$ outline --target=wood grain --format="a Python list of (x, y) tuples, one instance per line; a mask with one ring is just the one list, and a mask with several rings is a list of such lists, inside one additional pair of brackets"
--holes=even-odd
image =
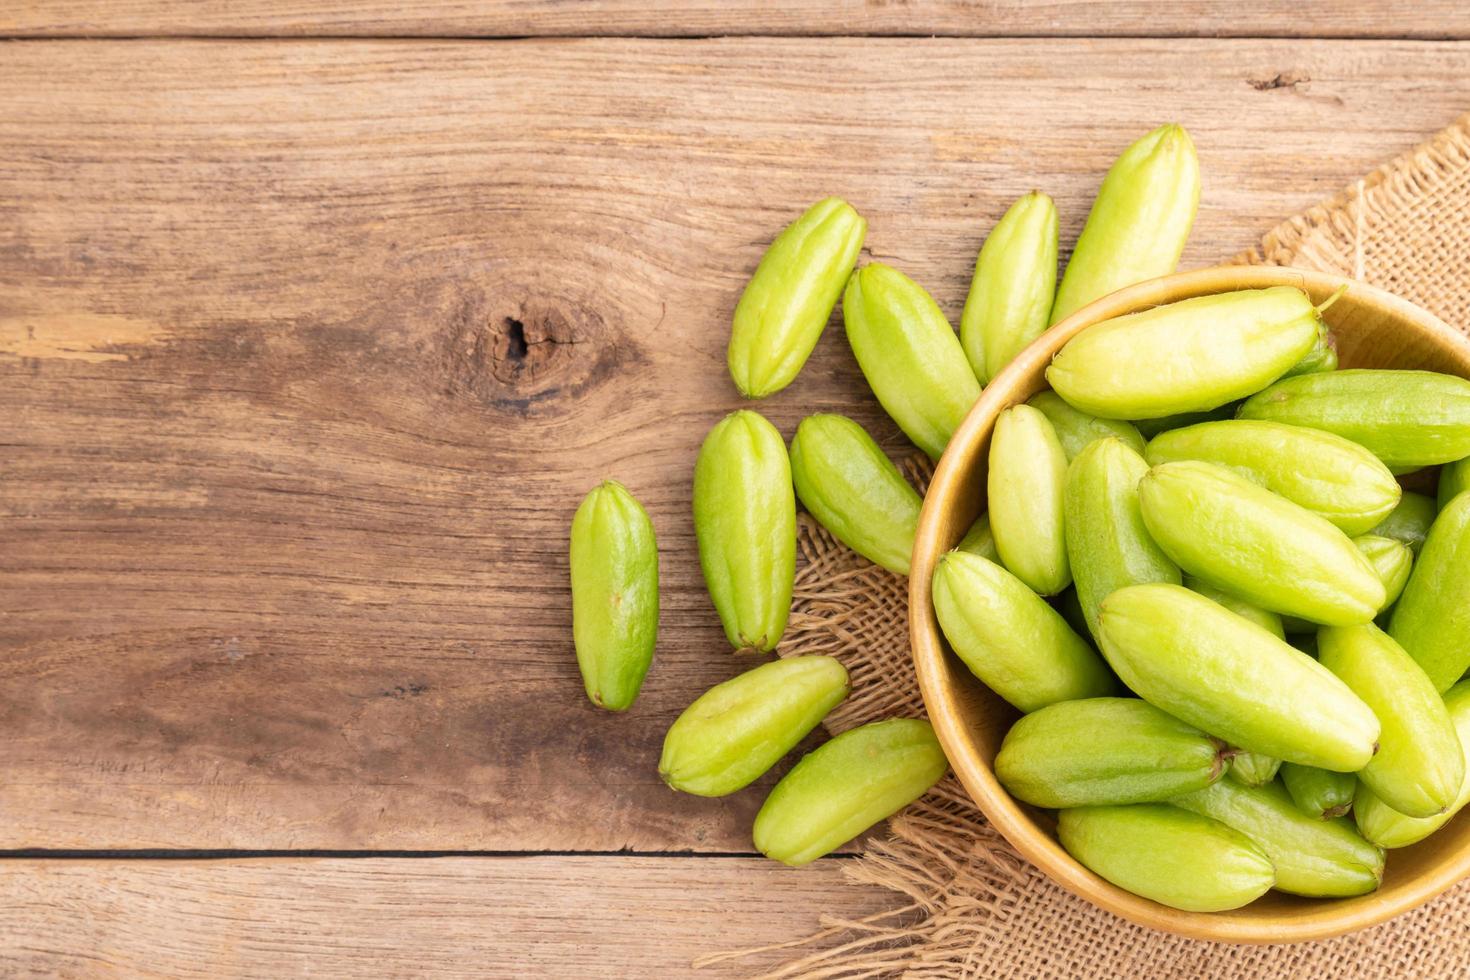
[[(898, 905), (892, 892), (843, 882), (839, 860), (825, 860), (796, 871), (759, 859), (580, 858), (543, 856), (513, 858), (363, 859), (269, 859), (214, 861), (10, 861), (0, 879), (0, 972), (7, 976), (312, 977), (688, 977), (695, 958), (802, 938), (820, 929), (819, 912), (854, 920)], [(774, 951), (699, 971), (700, 977), (745, 976), (791, 957), (790, 951)]]
[[(844, 40), (393, 42), (38, 42), (8, 45), (0, 70), (0, 566), (0, 724), (7, 746), (0, 846), (649, 850), (743, 851), (762, 786), (719, 802), (673, 796), (653, 771), (664, 727), (700, 690), (748, 665), (728, 653), (698, 576), (687, 500), (695, 450), (709, 424), (740, 403), (722, 366), (728, 319), (742, 282), (775, 230), (817, 196), (845, 194), (871, 221), (867, 251), (918, 277), (956, 318), (981, 236), (1017, 195), (1039, 186), (1057, 197), (1069, 241), (1110, 158), (1157, 121), (1179, 118), (1198, 140), (1205, 196), (1186, 266), (1214, 262), (1452, 120), (1470, 101), (1466, 46), (1452, 43)], [(578, 497), (604, 474), (620, 478), (646, 503), (660, 535), (665, 600), (659, 651), (642, 698), (626, 717), (603, 714), (584, 701), (570, 648), (564, 536)], [(808, 411), (850, 412), (894, 452), (907, 450), (865, 390), (839, 331), (829, 331), (801, 379), (761, 407), (788, 435)]]
[(673, 5), (655, 0), (493, 0), (486, 2), (439, 0), (407, 4), (393, 0), (339, 0), (330, 4), (299, 0), (21, 0), (0, 13), (0, 34), (40, 37), (198, 35), (233, 36), (409, 36), (420, 37), (818, 35), (1313, 37), (1470, 38), (1470, 8), (1458, 0), (1340, 0), (1330, 3), (1239, 3), (1222, 0), (783, 0), (687, 0)]

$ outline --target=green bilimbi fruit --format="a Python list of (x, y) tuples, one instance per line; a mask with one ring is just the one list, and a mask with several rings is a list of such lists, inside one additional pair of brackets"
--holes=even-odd
[(813, 205), (773, 241), (746, 287), (735, 310), (727, 357), (728, 369), (738, 389), (747, 397), (762, 398), (786, 387), (796, 377), (815, 346), (854, 267), (865, 236), (866, 221), (841, 198), (829, 197)]
[(1109, 671), (1089, 645), (1068, 626), (1061, 614), (1000, 565), (971, 553), (953, 551), (940, 558), (931, 583), (936, 616), (950, 645), (971, 672), (1004, 699), (1026, 713), (1056, 702), (1112, 694), (1115, 685)]
[(976, 377), (987, 382), (1047, 328), (1056, 286), (1058, 250), (1058, 215), (1052, 199), (1037, 190), (1018, 199), (995, 226), (980, 250), (961, 320), (960, 340)]
[(1323, 372), (1336, 370), (1339, 364), (1335, 339), (1324, 323), (1314, 346), (1301, 360), (1288, 371), (1284, 377)]
[(1142, 455), (1146, 442), (1133, 424), (1122, 420), (1097, 418), (1075, 409), (1060, 398), (1055, 392), (1043, 391), (1029, 399), (1027, 404), (1042, 412), (1052, 424), (1068, 460), (1073, 460), (1088, 446), (1098, 440), (1110, 437), (1118, 438), (1130, 449)]
[(1231, 779), (1243, 786), (1250, 787), (1262, 786), (1274, 780), (1283, 762), (1273, 757), (1251, 752), (1243, 752), (1231, 757), (1228, 774)]
[(1219, 778), (1225, 769), (1224, 744), (1140, 700), (1129, 698), (1093, 698), (1056, 703), (1022, 717), (1008, 732), (993, 765), (998, 779), (1014, 797), (1033, 805), (1048, 808), (1157, 802), (1205, 787)]
[(772, 790), (754, 821), (754, 844), (764, 855), (791, 866), (802, 866), (830, 852), (923, 795), (945, 774), (949, 764), (928, 722), (914, 719), (892, 719), (870, 724), (845, 732), (805, 756)]
[(1151, 440), (1144, 454), (1151, 465), (1187, 460), (1198, 460), (1224, 466), (1321, 516), (1350, 536), (1365, 534), (1387, 517), (1399, 502), (1402, 490), (1389, 469), (1364, 448), (1327, 432), (1270, 422), (1246, 421), (1218, 421), (1168, 431)]
[(1138, 486), (1143, 519), (1153, 539), (1184, 571), (1213, 586), (1267, 609), (1333, 625), (1350, 625), (1370, 621), (1384, 605), (1385, 589), (1372, 565), (1345, 534), (1323, 518), (1233, 472), (1210, 463), (1187, 461), (1162, 464), (1151, 469)]
[(1455, 684), (1445, 695), (1445, 705), (1455, 726), (1463, 753), (1467, 774), (1454, 801), (1445, 812), (1428, 818), (1408, 817), (1391, 808), (1365, 786), (1360, 788), (1352, 805), (1359, 828), (1368, 839), (1385, 848), (1405, 847), (1424, 839), (1444, 825), (1470, 802), (1470, 681)]
[(1382, 725), (1378, 751), (1359, 773), (1360, 782), (1396, 811), (1412, 817), (1432, 817), (1444, 811), (1455, 799), (1466, 776), (1465, 761), (1453, 721), (1429, 677), (1397, 643), (1371, 623), (1361, 626), (1326, 628), (1319, 632), (1319, 663), (1343, 680), (1372, 710)]
[(1406, 491), (1402, 495), (1399, 504), (1382, 522), (1370, 531), (1371, 535), (1393, 538), (1407, 545), (1417, 557), (1437, 513), (1435, 500), (1421, 494)]
[(1380, 726), (1373, 712), (1348, 686), (1317, 662), (1260, 627), (1179, 585), (1150, 584), (1126, 587), (1105, 598), (1101, 607), (1098, 636), (1104, 655), (1126, 685), (1156, 707), (1239, 748), (1303, 764), (1347, 772), (1359, 771), (1373, 756)]
[[(1192, 576), (1185, 576), (1183, 582), (1184, 586), (1219, 604), (1225, 608), (1267, 630), (1279, 638), (1285, 639), (1286, 633), (1282, 617), (1278, 614), (1247, 602), (1231, 594), (1216, 588)], [(1309, 628), (1314, 631), (1315, 625), (1308, 624)]]
[(711, 688), (692, 703), (668, 729), (659, 765), (660, 775), (672, 789), (704, 797), (724, 796), (743, 788), (761, 776), (817, 726), (830, 710), (843, 700), (849, 692), (848, 673), (838, 661), (828, 656), (803, 656), (766, 663)]
[(1301, 813), (1283, 787), (1273, 784), (1247, 787), (1226, 779), (1171, 801), (1176, 806), (1213, 819), (1246, 836), (1263, 850), (1276, 871), (1275, 887), (1282, 892), (1313, 897), (1347, 897), (1375, 891), (1381, 881), (1385, 860), (1383, 851), (1361, 837), (1348, 820), (1323, 821)]
[(968, 364), (960, 342), (935, 301), (917, 284), (890, 266), (874, 263), (859, 269), (849, 280), (842, 305), (847, 338), (862, 371), (882, 407), (915, 444), (935, 460), (941, 455), (950, 438), (980, 394), (980, 386)]
[(980, 556), (998, 563), (1000, 561), (998, 551), (996, 550), (987, 512), (978, 517), (956, 547), (956, 550)]
[(1052, 388), (1074, 407), (1102, 418), (1146, 419), (1213, 409), (1257, 391), (1281, 376), (1311, 348), (1319, 329), (1320, 315), (1302, 289), (1282, 286), (1196, 297), (1103, 321), (1075, 335), (1058, 353), (1045, 373)]
[(728, 415), (711, 430), (701, 448), (694, 472), (693, 507), (696, 533), (703, 576), (729, 641), (738, 650), (770, 651), (786, 629), (795, 575), (795, 501), (788, 453), (780, 433), (760, 414), (745, 409)]
[(1470, 380), (1427, 371), (1353, 369), (1291, 377), (1281, 380), (1248, 399), (1240, 410), (1240, 418), (1282, 422), (1332, 432), (1364, 447), (1398, 473), (1425, 466), (1448, 462), (1470, 455)]
[(1171, 123), (1154, 130), (1128, 148), (1112, 166), (1103, 181), (1060, 284), (1050, 320), (1054, 324), (1094, 300), (1122, 288), (1173, 272), (1183, 251), (1199, 204), (1199, 170), (1194, 145), (1184, 128)]
[(1461, 494), (1453, 498), (1432, 524), (1408, 581), (1392, 612), (1389, 633), (1425, 671), (1437, 690), (1444, 692), (1470, 669), (1470, 495)]
[(1096, 634), (1098, 606), (1107, 595), (1124, 586), (1153, 582), (1180, 583), (1180, 570), (1149, 536), (1141, 515), (1137, 487), (1148, 467), (1140, 455), (1118, 439), (1106, 438), (1089, 444), (1068, 467), (1064, 498), (1065, 539), (1080, 606), (1090, 632)]
[(1146, 440), (1151, 440), (1161, 433), (1213, 421), (1221, 421), (1234, 418), (1238, 406), (1238, 402), (1231, 402), (1206, 412), (1194, 412), (1165, 416), (1160, 418), (1135, 420), (1134, 426)]
[(1027, 405), (1016, 405), (1002, 412), (996, 421), (989, 451), (987, 482), (988, 511), (995, 544), (1004, 566), (1040, 595), (1055, 595), (1072, 582), (1063, 525), (1063, 496), (1067, 473), (1067, 458), (1051, 424), (1041, 412)]
[(586, 692), (593, 704), (618, 712), (630, 707), (638, 695), (654, 654), (659, 612), (657, 547), (652, 523), (641, 505), (621, 484), (607, 480), (587, 494), (575, 513), (570, 534), (570, 566), (574, 645)]
[(1280, 771), (1281, 780), (1298, 809), (1314, 819), (1331, 820), (1343, 816), (1351, 809), (1358, 782), (1355, 774), (1332, 772), (1318, 768), (1284, 763)]
[(1391, 606), (1400, 596), (1409, 578), (1413, 562), (1413, 554), (1407, 545), (1392, 538), (1370, 535), (1362, 535), (1353, 539), (1354, 544), (1373, 566), (1384, 586), (1386, 595), (1384, 608)]
[(1275, 869), (1264, 851), (1246, 836), (1213, 819), (1167, 804), (1071, 808), (1058, 813), (1058, 836), (1064, 848), (1083, 865), (1110, 882), (1133, 893), (1176, 909), (1199, 912), (1225, 911), (1247, 905), (1275, 885)]
[(1446, 464), (1441, 471), (1438, 482), (1438, 505), (1441, 510), (1456, 496), (1470, 489), (1470, 456), (1454, 462)]
[(922, 499), (862, 427), (841, 415), (819, 414), (803, 419), (791, 443), (790, 458), (797, 496), (810, 513), (839, 540), (868, 559), (900, 575), (907, 575)]

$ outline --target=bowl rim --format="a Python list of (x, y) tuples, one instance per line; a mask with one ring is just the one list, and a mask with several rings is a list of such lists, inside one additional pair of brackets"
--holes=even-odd
[(915, 540), (908, 594), (911, 654), (926, 710), (957, 777), (992, 825), (1032, 864), (1071, 893), (1140, 925), (1191, 938), (1238, 943), (1285, 943), (1330, 938), (1380, 923), (1435, 898), (1470, 873), (1470, 842), (1387, 897), (1378, 892), (1350, 899), (1319, 899), (1298, 913), (1274, 917), (1236, 912), (1199, 913), (1177, 910), (1133, 894), (1102, 879), (1075, 860), (1002, 788), (989, 764), (969, 750), (957, 689), (945, 680), (947, 651), (932, 607), (930, 581), (935, 564), (951, 542), (941, 540), (940, 527), (951, 498), (956, 496), (967, 468), (956, 448), (973, 446), (985, 439), (997, 413), (1041, 389), (1011, 381), (1040, 371), (1067, 340), (1097, 322), (1178, 299), (1239, 289), (1284, 285), (1301, 287), (1313, 295), (1327, 295), (1344, 285), (1440, 345), (1458, 349), (1470, 363), (1470, 339), (1428, 312), (1375, 286), (1328, 273), (1274, 266), (1219, 266), (1156, 278), (1109, 294), (1080, 309), (1047, 330), (991, 380), (956, 431), (939, 462), (924, 499)]

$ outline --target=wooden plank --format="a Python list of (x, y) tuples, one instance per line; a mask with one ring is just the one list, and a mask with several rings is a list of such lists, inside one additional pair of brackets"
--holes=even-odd
[(672, 6), (652, 0), (503, 0), (475, 3), (453, 0), (405, 4), (391, 0), (340, 0), (329, 5), (301, 0), (21, 0), (0, 13), (0, 34), (37, 37), (206, 35), (225, 36), (366, 36), (427, 37), (788, 35), (1270, 37), (1365, 37), (1441, 39), (1470, 37), (1470, 8), (1457, 0), (1424, 0), (1415, 4), (1385, 0), (1343, 0), (1328, 4), (1243, 4), (1221, 0), (907, 0), (898, 3), (863, 0), (695, 0)]
[[(8, 46), (0, 73), (0, 443), (0, 722), (7, 744), (0, 847), (370, 848), (744, 851), (761, 786), (718, 802), (674, 796), (654, 774), (663, 729), (700, 690), (748, 665), (728, 653), (699, 578), (688, 505), (693, 456), (708, 425), (740, 403), (723, 370), (727, 323), (740, 287), (775, 229), (823, 193), (845, 194), (871, 219), (868, 253), (915, 274), (957, 318), (979, 240), (1014, 197), (1036, 186), (1056, 195), (1069, 241), (1110, 158), (1155, 122), (1180, 118), (1196, 135), (1205, 174), (1204, 202), (1186, 265), (1212, 263), (1448, 122), (1470, 101), (1466, 46), (1450, 43), (1058, 41), (1053, 42), (738, 40), (394, 43), (35, 42)], [(570, 647), (564, 534), (579, 496), (604, 474), (622, 478), (649, 506), (662, 544), (664, 607), (659, 653), (641, 701), (624, 717), (597, 712), (583, 698)], [(894, 452), (907, 450), (865, 390), (839, 330), (830, 330), (798, 383), (760, 407), (788, 434), (808, 411), (848, 411)], [(1258, 84), (1278, 76), (1312, 79), (1281, 87)]]
[[(524, 977), (528, 976), (685, 977), (698, 956), (801, 939), (820, 929), (819, 913), (854, 919), (902, 905), (901, 897), (885, 890), (843, 882), (838, 859), (794, 871), (760, 859), (717, 859), (524, 857), (518, 858), (360, 859), (266, 859), (215, 861), (6, 861), (0, 881), (0, 972), (7, 976), (314, 977)], [(700, 971), (699, 976), (744, 976), (792, 956), (777, 950)]]

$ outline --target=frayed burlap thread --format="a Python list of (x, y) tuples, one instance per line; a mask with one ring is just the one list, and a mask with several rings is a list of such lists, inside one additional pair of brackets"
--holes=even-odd
[[(1246, 946), (1194, 941), (1136, 926), (1067, 893), (1024, 860), (988, 823), (953, 776), (890, 821), (887, 835), (870, 839), (861, 856), (845, 865), (853, 882), (881, 886), (896, 893), (893, 909), (855, 922), (824, 916), (821, 933), (783, 946), (792, 956), (767, 977), (932, 980), (973, 977), (1082, 978), (1207, 978), (1470, 977), (1470, 882), (1389, 923), (1339, 939), (1283, 946)], [(1378, 169), (1332, 200), (1284, 222), (1235, 262), (1307, 268), (1347, 275), (1383, 287), (1464, 328), (1470, 325), (1470, 115), (1429, 142)], [(784, 656), (818, 653), (839, 658), (851, 672), (854, 693), (825, 723), (834, 733), (883, 717), (924, 714), (909, 656), (906, 581), (856, 556), (805, 515), (798, 530), (801, 557), (791, 627), (779, 651)], [(908, 476), (922, 489), (931, 471), (925, 459), (907, 460)], [(702, 962), (729, 961), (744, 953), (712, 955)]]

